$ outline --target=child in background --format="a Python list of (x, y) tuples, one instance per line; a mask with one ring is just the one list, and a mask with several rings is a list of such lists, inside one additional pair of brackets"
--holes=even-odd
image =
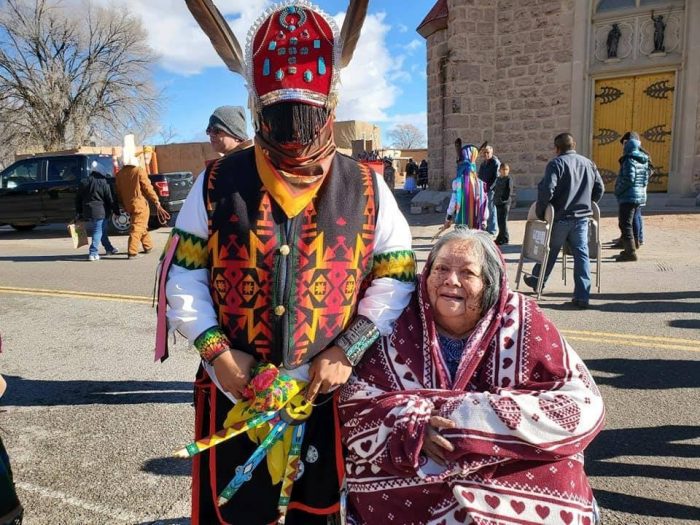
[(494, 184), (494, 201), (496, 210), (498, 225), (498, 235), (495, 241), (496, 245), (505, 245), (509, 243), (509, 235), (507, 225), (508, 216), (512, 191), (512, 181), (509, 175), (510, 168), (508, 164), (502, 163), (500, 167), (498, 176)]

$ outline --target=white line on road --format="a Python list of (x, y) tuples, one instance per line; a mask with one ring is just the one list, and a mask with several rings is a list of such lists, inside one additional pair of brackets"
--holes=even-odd
[(25, 482), (20, 481), (15, 483), (18, 488), (25, 491), (35, 493), (39, 495), (57, 500), (64, 504), (77, 507), (127, 523), (138, 523), (154, 521), (158, 518), (137, 515), (124, 509), (118, 509), (104, 505), (83, 500), (79, 498), (65, 494), (59, 491)]

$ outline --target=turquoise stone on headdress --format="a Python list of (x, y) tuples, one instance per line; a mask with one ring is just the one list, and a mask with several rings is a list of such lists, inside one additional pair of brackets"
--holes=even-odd
[(313, 74), (310, 70), (306, 70), (303, 75), (304, 80), (308, 83), (312, 82), (313, 78)]
[(277, 44), (276, 41), (270, 41), (269, 45), (268, 46), (268, 50), (272, 51), (276, 49)]
[(277, 81), (282, 81), (284, 77), (284, 73), (282, 69), (280, 69), (275, 73), (275, 77)]
[(265, 76), (269, 76), (270, 74), (270, 59), (268, 58), (266, 58), (263, 65), (263, 75)]
[(325, 61), (323, 57), (319, 57), (318, 62), (318, 74), (321, 75), (325, 75), (326, 73), (326, 66)]

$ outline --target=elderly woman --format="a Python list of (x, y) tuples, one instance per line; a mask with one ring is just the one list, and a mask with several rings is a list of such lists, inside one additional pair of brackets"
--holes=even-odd
[(533, 301), (508, 289), (504, 264), (495, 245), (484, 231), (460, 230), (445, 235), (433, 248), (411, 303), (397, 321), (392, 334), (376, 341), (341, 392), (339, 405), (344, 443), (347, 447), (348, 522), (358, 524), (462, 524), (466, 523), (533, 524), (596, 524), (595, 502), (583, 468), (583, 451), (603, 426), (604, 410), (602, 398), (585, 365)]

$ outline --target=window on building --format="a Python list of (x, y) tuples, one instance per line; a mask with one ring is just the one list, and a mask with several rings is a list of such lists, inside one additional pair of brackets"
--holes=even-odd
[(599, 12), (615, 10), (627, 8), (632, 8), (637, 7), (636, 0), (601, 0), (597, 7), (597, 11)]
[(645, 7), (656, 7), (660, 8), (683, 3), (682, 0), (599, 0), (596, 7), (596, 13), (626, 9)]

